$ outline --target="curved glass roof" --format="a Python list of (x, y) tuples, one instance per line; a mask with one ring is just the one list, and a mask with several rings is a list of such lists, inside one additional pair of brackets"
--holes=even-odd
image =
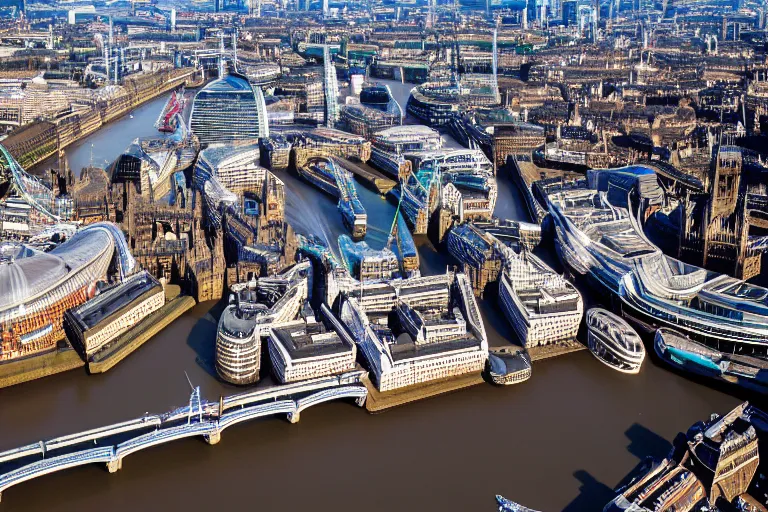
[(67, 274), (68, 270), (63, 259), (57, 256), (41, 252), (25, 245), (7, 244), (0, 247), (1, 258), (0, 263), (0, 308), (21, 302), (27, 297), (42, 293), (49, 285), (58, 281)]

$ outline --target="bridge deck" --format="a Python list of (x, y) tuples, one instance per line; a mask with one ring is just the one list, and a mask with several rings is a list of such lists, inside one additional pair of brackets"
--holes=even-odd
[(48, 459), (44, 459), (7, 473), (0, 475), (0, 492), (12, 486), (34, 478), (62, 470), (86, 464), (101, 462), (109, 462), (113, 456), (113, 447), (102, 447), (78, 452)]
[(288, 385), (274, 386), (267, 388), (229, 396), (223, 398), (223, 408), (225, 411), (234, 407), (240, 407), (259, 402), (270, 400), (275, 400), (285, 396), (294, 395), (355, 382), (360, 382), (365, 371), (360, 370), (356, 370), (339, 376), (328, 377), (310, 380)]
[[(65, 469), (91, 463), (106, 463), (111, 473), (119, 469), (123, 458), (140, 450), (187, 437), (203, 436), (212, 444), (218, 441), (221, 431), (234, 424), (261, 417), (286, 414), (291, 422), (298, 421), (300, 412), (308, 407), (332, 400), (343, 398), (355, 398), (362, 407), (369, 390), (361, 383), (367, 374), (360, 369), (337, 376), (321, 378), (299, 383), (250, 392), (223, 398), (224, 411), (219, 418), (218, 404), (200, 400), (199, 388), (194, 389), (189, 405), (163, 415), (153, 415), (57, 438), (50, 441), (27, 445), (0, 453), (0, 464), (21, 459), (28, 456), (41, 455), (40, 459), (20, 467), (11, 469), (0, 475), (0, 492), (12, 486), (30, 479)], [(111, 437), (117, 434), (135, 432), (134, 437), (118, 444), (92, 448), (46, 457), (54, 450)], [(139, 434), (139, 430), (153, 427), (152, 431)], [(178, 423), (183, 417), (184, 423)]]

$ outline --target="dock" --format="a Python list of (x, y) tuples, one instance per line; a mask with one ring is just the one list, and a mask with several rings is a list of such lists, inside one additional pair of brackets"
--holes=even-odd
[(585, 345), (575, 340), (574, 342), (560, 343), (529, 348), (528, 351), (532, 362), (544, 360), (550, 358), (588, 349)]
[(387, 177), (383, 174), (367, 165), (356, 163), (344, 158), (333, 156), (331, 158), (334, 162), (348, 170), (369, 185), (375, 188), (380, 194), (384, 195), (397, 185), (395, 181)]
[(544, 179), (558, 178), (571, 179), (583, 177), (583, 174), (572, 171), (542, 167), (540, 167), (533, 163), (531, 155), (525, 155), (527, 160), (522, 158), (518, 159), (511, 159), (513, 164), (510, 169), (513, 181), (517, 184), (521, 191), (525, 200), (527, 209), (534, 222), (541, 223), (547, 213), (545, 209), (534, 196), (533, 187), (534, 182)]
[(92, 374), (106, 372), (133, 352), (196, 304), (195, 300), (190, 296), (179, 296), (170, 300), (161, 308), (143, 319), (137, 324), (91, 356), (87, 364), (88, 372)]
[(482, 373), (478, 372), (450, 378), (424, 383), (380, 393), (367, 375), (361, 380), (368, 390), (368, 397), (365, 404), (366, 410), (371, 413), (377, 413), (395, 407), (443, 394), (449, 393), (485, 382)]
[(67, 348), (61, 348), (42, 354), (15, 361), (7, 362), (0, 365), (0, 388), (6, 387), (53, 375), (58, 373), (84, 367), (85, 363), (76, 351), (67, 344)]

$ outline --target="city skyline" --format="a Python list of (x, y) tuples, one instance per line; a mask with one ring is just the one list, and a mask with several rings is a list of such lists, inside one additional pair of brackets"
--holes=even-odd
[[(768, 384), (768, 11), (765, 0), (372, 1), (25, 1), (0, 4), (0, 425), (0, 507), (27, 509), (103, 508), (134, 509), (143, 487), (163, 510), (171, 492), (183, 508), (308, 508), (346, 510), (367, 500), (370, 510), (480, 510), (541, 510), (768, 510), (759, 445), (767, 430), (762, 409)], [(339, 479), (353, 461), (368, 475), (351, 488)], [(199, 460), (191, 436), (221, 446)], [(204, 485), (214, 494), (193, 499), (184, 484)], [(628, 453), (646, 461), (632, 470), (621, 436), (629, 437)], [(403, 476), (381, 496), (381, 483)], [(89, 478), (89, 487), (62, 483)], [(248, 474), (264, 485), (244, 484)], [(185, 467), (168, 471), (181, 456)]]

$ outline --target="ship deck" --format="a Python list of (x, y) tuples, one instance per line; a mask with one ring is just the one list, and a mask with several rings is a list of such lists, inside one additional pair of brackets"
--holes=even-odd
[(348, 170), (366, 183), (375, 188), (381, 194), (386, 194), (398, 184), (396, 182), (373, 168), (369, 165), (364, 163), (356, 163), (344, 158), (336, 157), (331, 158), (342, 167)]

